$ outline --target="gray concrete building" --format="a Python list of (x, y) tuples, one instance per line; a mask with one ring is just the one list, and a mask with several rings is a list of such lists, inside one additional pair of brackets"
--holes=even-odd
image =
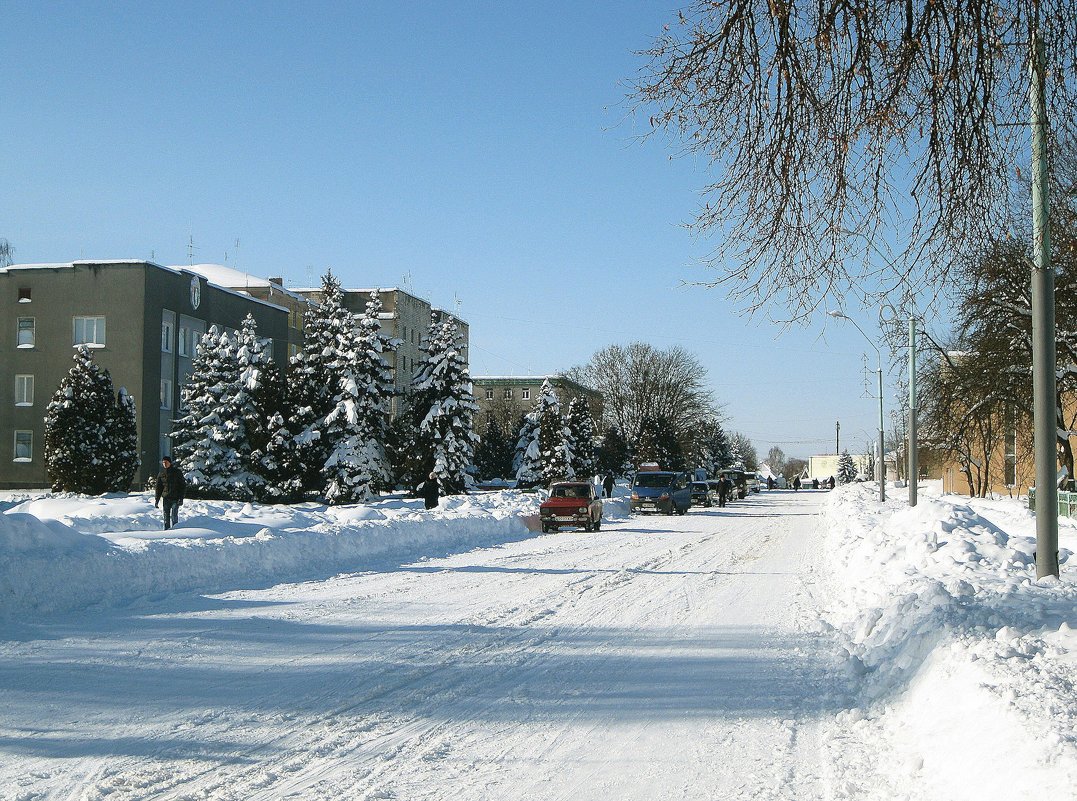
[(139, 486), (158, 471), (160, 455), (170, 452), (169, 434), (173, 419), (179, 415), (179, 390), (189, 375), (197, 340), (212, 324), (236, 330), (249, 312), (257, 322), (259, 334), (272, 342), (274, 356), (283, 367), (294, 333), (289, 327), (290, 311), (284, 306), (210, 283), (205, 276), (182, 268), (169, 268), (139, 259), (15, 265), (0, 269), (0, 466), (0, 488), (27, 488), (48, 486), (43, 455), (45, 409), (72, 364), (73, 347), (83, 343), (92, 348), (98, 364), (108, 369), (117, 388), (124, 386), (135, 400), (142, 466), (135, 479)]

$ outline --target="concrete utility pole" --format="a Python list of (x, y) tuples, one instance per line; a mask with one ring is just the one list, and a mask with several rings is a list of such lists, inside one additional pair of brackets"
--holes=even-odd
[(864, 337), (876, 352), (878, 359), (878, 411), (879, 417), (876, 467), (876, 477), (878, 481), (880, 502), (885, 502), (885, 460), (884, 427), (883, 382), (883, 375), (881, 351), (874, 342), (853, 319), (840, 311), (835, 310), (827, 312), (832, 317), (849, 321)]
[(913, 507), (917, 505), (918, 478), (918, 456), (916, 394), (916, 317), (909, 316), (909, 391), (908, 430), (908, 460), (909, 504)]
[(1044, 46), (1040, 32), (1034, 29), (1031, 36), (1030, 89), (1032, 139), (1032, 181), (1034, 262), (1031, 279), (1033, 323), (1033, 355), (1034, 433), (1036, 478), (1037, 577), (1059, 574), (1058, 557), (1057, 419), (1054, 275), (1051, 263), (1046, 132), (1047, 120), (1044, 84), (1046, 68)]

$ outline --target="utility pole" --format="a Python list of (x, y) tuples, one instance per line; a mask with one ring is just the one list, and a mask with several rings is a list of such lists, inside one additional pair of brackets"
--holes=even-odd
[(1046, 131), (1047, 121), (1044, 83), (1046, 70), (1044, 46), (1039, 30), (1034, 28), (1031, 37), (1030, 72), (1030, 91), (1032, 142), (1032, 194), (1034, 263), (1031, 278), (1033, 325), (1033, 356), (1034, 432), (1036, 479), (1037, 578), (1059, 574), (1058, 557), (1057, 419), (1054, 274), (1051, 264)]
[(916, 391), (916, 318), (910, 315), (909, 322), (909, 398), (908, 421), (908, 469), (909, 505), (913, 507), (917, 506), (918, 476), (918, 455)]
[(835, 453), (840, 455), (840, 421), (836, 421), (836, 430)]

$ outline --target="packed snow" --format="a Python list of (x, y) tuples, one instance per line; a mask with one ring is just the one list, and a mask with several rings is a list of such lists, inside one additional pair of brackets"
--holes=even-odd
[(881, 505), (869, 483), (828, 491), (766, 491), (720, 509), (694, 509), (685, 517), (628, 517), (622, 498), (608, 504), (602, 532), (538, 534), (525, 525), (539, 504), (537, 495), (509, 490), (446, 498), (431, 512), (420, 501), (391, 495), (371, 504), (274, 506), (188, 499), (178, 528), (164, 533), (150, 495), (76, 496), (10, 492), (0, 494), (0, 799), (273, 798), (598, 798), (1004, 800), (1071, 796), (1077, 777), (1077, 559), (1077, 525), (1061, 520), (1062, 579), (1035, 580), (1033, 517), (1020, 500), (971, 500), (924, 487), (915, 510), (896, 491)]

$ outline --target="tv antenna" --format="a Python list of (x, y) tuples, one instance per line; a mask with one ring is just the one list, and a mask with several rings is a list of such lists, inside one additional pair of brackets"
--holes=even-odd
[(194, 244), (193, 239), (193, 234), (189, 234), (189, 240), (187, 246), (188, 264), (193, 266), (194, 251), (198, 249)]

